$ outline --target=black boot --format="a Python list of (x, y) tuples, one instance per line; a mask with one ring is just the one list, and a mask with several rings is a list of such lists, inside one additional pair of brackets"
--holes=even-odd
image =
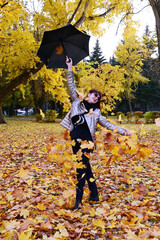
[(78, 209), (80, 207), (81, 203), (81, 201), (80, 200), (76, 200), (75, 207), (74, 205), (74, 210)]
[(99, 196), (95, 196), (95, 197), (90, 196), (88, 199), (90, 201), (98, 202), (99, 200)]

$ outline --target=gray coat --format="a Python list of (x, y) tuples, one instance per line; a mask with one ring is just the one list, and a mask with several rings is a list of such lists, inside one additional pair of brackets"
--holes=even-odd
[(98, 123), (102, 126), (108, 128), (106, 129), (112, 130), (117, 129), (117, 132), (123, 135), (124, 135), (126, 130), (115, 125), (109, 122), (105, 117), (101, 115), (100, 109), (96, 108), (92, 113), (83, 114), (88, 111), (84, 108), (84, 107), (81, 101), (79, 101), (79, 100), (75, 83), (74, 82), (74, 77), (73, 72), (68, 72), (67, 75), (68, 86), (70, 95), (72, 101), (72, 105), (69, 111), (63, 120), (62, 120), (60, 124), (64, 127), (68, 129), (70, 131), (72, 131), (74, 126), (73, 125), (71, 119), (72, 117), (77, 115), (84, 114), (84, 116), (91, 134), (93, 141), (97, 140), (96, 139), (96, 134), (95, 136), (96, 128)]

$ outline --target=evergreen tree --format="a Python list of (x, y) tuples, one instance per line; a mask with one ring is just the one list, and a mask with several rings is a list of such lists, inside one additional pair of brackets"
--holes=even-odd
[(109, 63), (113, 66), (120, 65), (118, 61), (117, 63), (116, 57), (115, 59), (114, 54), (111, 58), (110, 56)]
[(148, 59), (143, 62), (143, 76), (147, 77), (150, 80), (149, 83), (145, 84), (139, 84), (136, 92), (136, 96), (137, 102), (142, 103), (145, 105), (145, 111), (147, 111), (147, 106), (149, 106), (155, 109), (157, 109), (159, 105), (160, 101), (160, 84), (159, 80), (158, 63), (158, 58), (156, 59), (152, 58), (152, 54), (156, 52), (155, 50), (157, 45), (156, 39), (154, 34), (149, 30), (148, 26), (146, 26), (145, 31), (143, 36), (143, 40), (144, 44), (148, 50), (149, 54), (149, 55)]
[[(107, 63), (107, 62), (104, 56), (103, 55), (99, 42), (98, 38), (96, 41), (95, 48), (94, 46), (93, 51), (89, 57), (89, 61), (87, 62), (95, 62), (93, 63), (97, 62), (101, 65)], [(96, 69), (97, 65), (95, 64), (94, 64), (93, 68), (94, 66)]]

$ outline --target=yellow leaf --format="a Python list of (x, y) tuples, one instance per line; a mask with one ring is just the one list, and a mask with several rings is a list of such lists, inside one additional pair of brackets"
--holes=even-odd
[(159, 216), (160, 218), (160, 214), (154, 212), (148, 211), (146, 211), (147, 214), (153, 216)]
[(100, 157), (102, 157), (106, 155), (107, 154), (103, 151), (105, 150), (100, 150), (98, 154), (99, 154)]
[(65, 201), (64, 203), (63, 199), (58, 199), (58, 201), (57, 202), (60, 207), (64, 205)]
[(5, 229), (8, 231), (18, 228), (20, 224), (20, 222), (18, 222), (14, 220), (10, 222), (8, 223), (9, 222), (5, 222)]
[(71, 143), (72, 146), (75, 146), (76, 143), (75, 140), (72, 140)]
[(160, 237), (160, 230), (158, 226), (154, 226), (152, 230), (152, 234), (156, 237)]
[(37, 206), (38, 209), (44, 211), (42, 210), (46, 210), (46, 206), (42, 203), (38, 203)]
[(77, 157), (79, 161), (82, 160), (82, 150), (80, 148), (79, 151), (77, 153)]
[(74, 163), (74, 165), (77, 169), (81, 169), (85, 168), (85, 165), (81, 162), (78, 162)]
[(140, 240), (139, 239), (135, 233), (130, 230), (126, 231), (128, 232), (127, 236), (127, 240), (134, 240), (132, 239), (136, 240)]
[(95, 212), (94, 208), (91, 208), (89, 211), (91, 217), (94, 217), (95, 216)]
[(105, 228), (106, 223), (100, 219), (95, 219), (94, 221), (93, 219), (92, 225), (96, 227)]
[(31, 240), (31, 238), (30, 238), (32, 234), (32, 232), (31, 231), (27, 233), (26, 234), (23, 230), (23, 233), (22, 231), (20, 235), (19, 233), (19, 240)]
[(61, 237), (64, 236), (64, 237), (68, 237), (69, 235), (67, 229), (63, 226), (65, 225), (60, 224), (59, 223), (55, 229), (58, 229), (60, 232)]
[(116, 227), (116, 222), (112, 221), (110, 225), (107, 226), (107, 228), (111, 228), (111, 229)]
[(32, 185), (33, 179), (29, 179), (26, 181), (29, 186), (31, 186)]
[(102, 216), (101, 215), (106, 213), (105, 209), (103, 208), (99, 208), (99, 206), (96, 210), (96, 215)]
[(69, 191), (65, 190), (63, 193), (63, 196), (66, 198), (68, 198), (74, 195), (75, 193), (75, 191), (71, 189), (67, 190)]
[(89, 180), (90, 182), (94, 182), (96, 180), (94, 178), (90, 178)]
[(140, 172), (142, 171), (143, 167), (144, 166), (138, 166), (134, 168), (135, 171)]
[(8, 202), (2, 201), (4, 202), (0, 202), (0, 205), (3, 205), (7, 203)]
[(29, 210), (27, 209), (22, 209), (20, 213), (20, 216), (23, 216), (25, 218), (29, 216)]
[(119, 151), (119, 147), (117, 146), (116, 145), (112, 151), (111, 149), (111, 153), (114, 155), (120, 155), (118, 153)]
[(30, 172), (27, 168), (26, 171), (22, 166), (21, 168), (18, 175), (21, 179), (26, 180), (26, 179), (30, 178)]
[(40, 115), (43, 117), (41, 118), (45, 118), (45, 115), (41, 109), (40, 110)]
[(85, 142), (81, 144), (81, 149), (85, 149), (86, 148), (90, 149), (94, 148), (94, 143), (91, 141), (90, 141), (86, 143)]

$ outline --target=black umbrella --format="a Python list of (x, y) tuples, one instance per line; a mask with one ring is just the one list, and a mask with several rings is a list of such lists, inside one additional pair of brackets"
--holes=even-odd
[(49, 31), (45, 31), (43, 37), (42, 42), (38, 51), (37, 54), (44, 63), (46, 64), (47, 68), (67, 68), (66, 61), (66, 55), (70, 58), (72, 58), (73, 64), (74, 65), (75, 65), (84, 58), (89, 55), (89, 42), (90, 36), (80, 31), (70, 24), (68, 24), (63, 27), (58, 29)]

